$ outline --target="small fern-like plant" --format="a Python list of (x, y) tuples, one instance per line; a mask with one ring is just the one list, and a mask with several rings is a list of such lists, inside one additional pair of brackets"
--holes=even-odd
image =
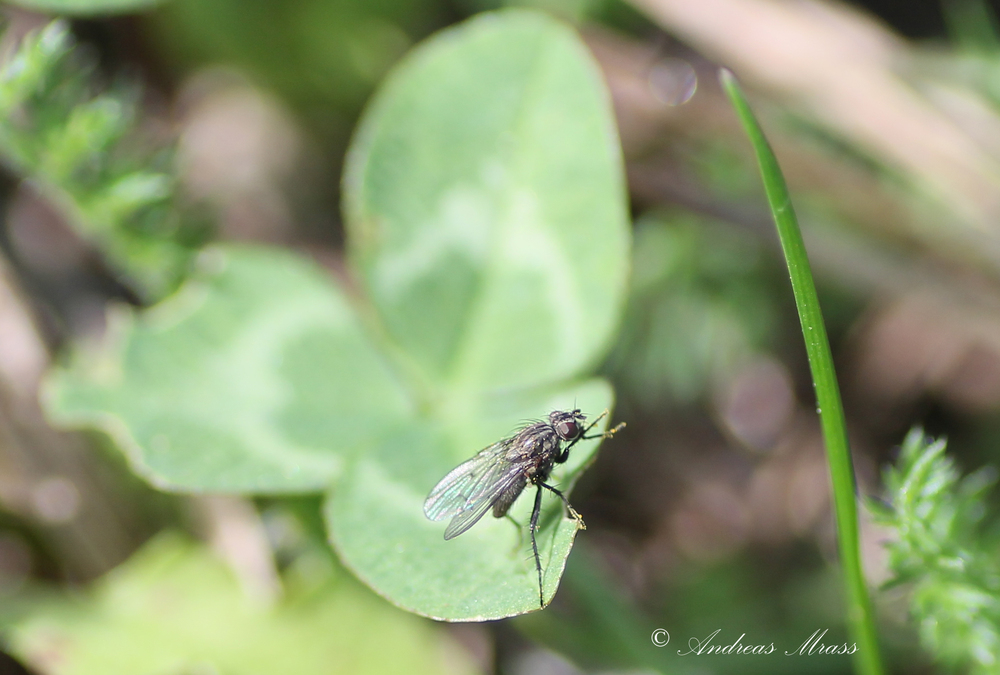
[(175, 180), (167, 160), (163, 171), (150, 167), (157, 164), (134, 150), (135, 88), (122, 85), (103, 92), (85, 54), (75, 45), (66, 22), (56, 21), (24, 38), (17, 50), (5, 58), (0, 69), (0, 158), (14, 174), (28, 181), (64, 214), (74, 229), (99, 249), (111, 268), (145, 301), (160, 299), (184, 277), (195, 249), (201, 242), (203, 229), (182, 220), (175, 205)]
[(895, 535), (888, 545), (890, 570), (895, 574), (889, 585), (908, 584), (912, 586), (911, 612), (919, 627), (920, 639), (926, 649), (944, 664), (976, 674), (996, 673), (1000, 667), (1000, 568), (995, 541), (984, 535), (985, 493), (997, 481), (994, 467), (984, 467), (962, 478), (953, 460), (945, 454), (946, 440), (931, 440), (916, 428), (905, 438), (897, 464), (886, 471), (887, 500), (883, 503), (871, 502), (870, 508), (879, 523), (892, 529)]

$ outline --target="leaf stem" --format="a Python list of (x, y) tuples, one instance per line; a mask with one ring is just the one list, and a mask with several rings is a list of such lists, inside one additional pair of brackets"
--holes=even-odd
[(754, 149), (768, 199), (788, 268), (817, 398), (817, 403), (832, 481), (839, 549), (848, 601), (847, 623), (858, 648), (854, 655), (856, 672), (866, 675), (881, 675), (883, 671), (876, 635), (872, 604), (864, 578), (860, 556), (854, 473), (847, 437), (845, 419), (828, 339), (805, 247), (784, 179), (776, 158), (733, 74), (722, 68), (720, 80)]

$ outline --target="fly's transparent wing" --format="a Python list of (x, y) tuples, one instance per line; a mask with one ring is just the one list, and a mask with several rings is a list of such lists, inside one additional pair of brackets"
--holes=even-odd
[(465, 532), (478, 522), (500, 497), (505, 492), (521, 480), (522, 484), (518, 491), (523, 488), (524, 478), (520, 467), (513, 465), (507, 465), (505, 474), (498, 477), (496, 481), (490, 484), (487, 491), (480, 496), (476, 501), (470, 504), (468, 508), (455, 515), (445, 530), (444, 539), (449, 540)]
[(451, 471), (433, 488), (424, 503), (424, 513), (428, 519), (435, 521), (454, 516), (469, 509), (485, 494), (489, 493), (495, 484), (505, 474), (504, 468), (509, 465), (504, 458), (511, 439), (504, 439), (485, 448), (474, 456)]

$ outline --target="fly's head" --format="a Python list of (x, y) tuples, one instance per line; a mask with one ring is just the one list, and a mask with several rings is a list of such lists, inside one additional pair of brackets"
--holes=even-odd
[(561, 440), (569, 442), (574, 441), (583, 434), (586, 418), (579, 409), (568, 412), (556, 411), (549, 414), (549, 422)]

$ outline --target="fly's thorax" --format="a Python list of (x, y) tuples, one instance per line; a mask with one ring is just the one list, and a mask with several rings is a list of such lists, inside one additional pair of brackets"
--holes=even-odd
[(527, 480), (534, 483), (538, 480), (545, 480), (551, 471), (553, 465), (560, 453), (561, 443), (560, 437), (553, 427), (545, 422), (539, 422), (524, 428), (513, 438), (506, 451), (505, 457), (506, 461), (520, 469), (520, 473)]
[(528, 467), (526, 471), (526, 477), (532, 484), (536, 484), (540, 481), (546, 481), (549, 477), (552, 471), (554, 464), (554, 460), (550, 457)]
[(561, 439), (553, 432), (545, 437), (536, 449), (526, 469), (526, 473), (530, 481), (534, 483), (547, 480), (560, 453), (561, 447)]
[(553, 446), (558, 446), (559, 436), (548, 423), (538, 422), (522, 429), (511, 444), (507, 452), (507, 458), (512, 461), (521, 461), (532, 460), (550, 451)]

